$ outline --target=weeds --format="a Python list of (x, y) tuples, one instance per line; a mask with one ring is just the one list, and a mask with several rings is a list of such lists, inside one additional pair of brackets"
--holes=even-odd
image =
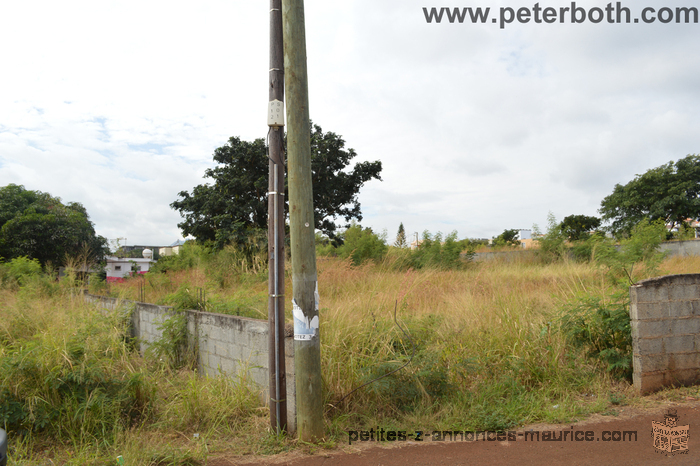
[(577, 347), (585, 348), (587, 356), (601, 361), (608, 372), (615, 377), (632, 381), (632, 340), (629, 313), (629, 300), (628, 293), (617, 293), (611, 300), (597, 297), (587, 296), (568, 306), (561, 319), (561, 327), (566, 337)]
[[(17, 465), (44, 463), (49, 458), (56, 464), (94, 465), (117, 464), (114, 459), (120, 455), (131, 465), (174, 464), (204, 464), (209, 453), (208, 443), (258, 421), (259, 393), (250, 383), (244, 372), (240, 379), (203, 378), (190, 371), (163, 370), (141, 358), (129, 340), (129, 318), (123, 311), (105, 312), (87, 303), (73, 292), (73, 281), (68, 277), (52, 286), (51, 293), (43, 294), (41, 283), (32, 279), (19, 288), (0, 289), (0, 402), (0, 426), (9, 432), (11, 461)], [(173, 432), (197, 429), (203, 441), (195, 444), (161, 440)], [(163, 325), (172, 350), (178, 346), (183, 325), (175, 319)], [(140, 443), (143, 438), (151, 438), (147, 445)], [(132, 448), (133, 443), (141, 445), (140, 449)]]
[[(425, 265), (420, 270), (397, 265), (403, 250), (393, 249), (384, 259), (355, 265), (351, 258), (328, 257), (318, 261), (324, 395), (331, 435), (375, 425), (451, 430), (500, 430), (531, 422), (561, 422), (608, 410), (611, 404), (632, 402), (625, 383), (614, 380), (628, 368), (624, 293), (615, 298), (616, 288), (653, 272), (654, 266), (667, 273), (698, 271), (697, 258), (671, 259), (659, 263), (652, 249), (628, 255), (642, 259), (617, 269), (605, 260), (626, 260), (601, 243), (592, 254), (601, 261), (514, 261), (505, 266), (498, 262), (442, 267), (443, 257), (455, 257), (455, 252), (434, 238), (422, 253)], [(141, 359), (129, 344), (123, 315), (104, 315), (81, 302), (69, 277), (65, 283), (33, 279), (0, 289), (0, 383), (2, 418), (24, 434), (15, 451), (29, 465), (46, 449), (66, 464), (109, 464), (120, 454), (128, 464), (204, 464), (217, 449), (232, 448), (227, 439), (234, 435), (242, 440), (234, 446), (237, 453), (279, 452), (299, 444), (269, 436), (265, 409), (259, 406), (259, 392), (247, 381), (245, 368), (238, 379), (200, 377), (190, 370), (181, 351), (186, 340), (184, 314), (176, 312), (160, 324), (164, 338), (151, 349), (154, 358)], [(170, 302), (173, 306), (264, 317), (268, 291), (260, 267), (236, 268), (233, 256), (216, 258), (203, 249), (183, 259), (184, 267), (146, 276), (148, 301)], [(414, 347), (393, 323), (393, 312), (398, 301), (397, 319), (415, 343), (415, 357), (407, 367), (353, 392), (340, 406), (337, 402), (361, 385), (408, 362)], [(135, 297), (140, 278), (111, 288), (116, 295)], [(206, 307), (197, 300), (196, 288), (207, 288)], [(81, 394), (58, 399), (62, 382), (65, 390)], [(69, 420), (58, 423), (65, 412)]]
[(175, 309), (172, 313), (166, 316), (157, 327), (158, 331), (161, 333), (161, 337), (155, 341), (151, 343), (146, 351), (146, 356), (151, 358), (169, 370), (173, 371), (183, 368), (195, 369), (196, 365), (197, 357), (195, 349), (190, 343), (188, 339), (187, 326), (187, 315), (181, 310)]

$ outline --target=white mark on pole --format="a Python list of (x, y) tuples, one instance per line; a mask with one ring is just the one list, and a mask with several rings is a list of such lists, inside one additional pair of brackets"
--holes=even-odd
[(312, 340), (318, 333), (319, 322), (318, 315), (309, 320), (305, 315), (294, 299), (292, 301), (293, 308), (294, 328), (294, 340)]

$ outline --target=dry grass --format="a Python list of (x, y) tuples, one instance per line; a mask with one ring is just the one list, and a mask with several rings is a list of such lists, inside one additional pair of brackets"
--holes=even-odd
[[(375, 425), (408, 429), (501, 429), (533, 422), (562, 422), (611, 409), (612, 402), (639, 403), (629, 384), (612, 380), (595, 364), (568, 345), (555, 326), (565, 304), (582, 295), (605, 296), (611, 285), (604, 270), (594, 265), (565, 261), (546, 265), (527, 261), (478, 263), (461, 270), (397, 271), (389, 258), (383, 263), (354, 266), (348, 261), (323, 257), (318, 264), (326, 417), (330, 435), (344, 442), (346, 430)], [(105, 458), (121, 454), (133, 465), (158, 460), (165, 464), (196, 464), (217, 449), (226, 448), (223, 440), (232, 434), (246, 441), (246, 447), (237, 447), (237, 453), (267, 453), (294, 447), (259, 431), (267, 429), (264, 410), (256, 409), (254, 391), (222, 380), (202, 380), (189, 373), (161, 374), (121, 347), (112, 325), (107, 344), (99, 347), (113, 370), (141, 374), (152, 391), (153, 406), (148, 424), (116, 433), (112, 441), (95, 450), (89, 445), (58, 446), (44, 441), (24, 447), (24, 465), (35, 462), (37, 448), (51, 450), (55, 458), (76, 457), (65, 464), (99, 464)], [(38, 285), (15, 290), (0, 290), (0, 357), (7, 357), (21, 341), (42, 340), (53, 350), (44, 352), (46, 361), (58, 366), (64, 344), (78, 328), (85, 328), (95, 310), (86, 305), (69, 289), (58, 285), (48, 294), (44, 285)], [(255, 297), (267, 292), (267, 283), (257, 274), (236, 276), (201, 264), (195, 268), (145, 276), (147, 301), (159, 302), (183, 287), (202, 287), (213, 300), (246, 300), (261, 316), (266, 314), (266, 300)], [(661, 274), (700, 273), (700, 257), (667, 258), (659, 268)], [(112, 287), (112, 293), (135, 300), (142, 277)], [(408, 362), (415, 347), (415, 357), (405, 369), (352, 392), (363, 384)], [(399, 325), (409, 333), (410, 339), (393, 322), (395, 308)], [(287, 291), (291, 296), (291, 279), (287, 276)], [(196, 432), (206, 442), (193, 439)]]

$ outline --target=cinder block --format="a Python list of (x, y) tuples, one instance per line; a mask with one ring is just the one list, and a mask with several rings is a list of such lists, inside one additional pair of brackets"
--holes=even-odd
[(678, 301), (674, 302), (669, 302), (669, 315), (672, 317), (684, 317), (693, 316), (694, 314), (693, 301)]
[(638, 289), (642, 288), (642, 286), (638, 285), (632, 285), (629, 290), (630, 302), (631, 305), (633, 305), (640, 301), (639, 300), (638, 293), (637, 294)]
[(257, 367), (263, 367), (267, 368), (268, 364), (268, 353), (259, 351), (251, 351), (251, 355), (249, 361), (250, 365)]
[(229, 353), (229, 344), (223, 342), (217, 341), (215, 342), (214, 343), (214, 350), (215, 354), (222, 357), (227, 358), (231, 357)]
[(215, 340), (220, 341), (223, 339), (222, 336), (222, 331), (219, 327), (213, 326), (209, 326), (209, 333), (212, 340)]
[(232, 328), (224, 327), (226, 328), (220, 328), (220, 340), (223, 341), (228, 342), (232, 342), (236, 341), (236, 333), (234, 329)]
[(670, 316), (670, 303), (666, 301), (662, 302), (644, 303), (637, 303), (633, 306), (630, 307), (630, 312), (631, 318), (641, 320), (655, 319), (666, 318)]
[(696, 352), (690, 352), (692, 353), (676, 354), (672, 354), (668, 356), (669, 360), (668, 367), (669, 370), (673, 371), (691, 369), (696, 369), (700, 371), (700, 353)]
[(213, 368), (207, 364), (202, 367), (202, 374), (207, 377), (214, 377), (218, 376), (218, 368)]
[(664, 353), (663, 338), (654, 338), (648, 339), (636, 339), (633, 343), (634, 353), (642, 356), (646, 356), (656, 354)]
[(248, 369), (248, 373), (252, 380), (260, 387), (264, 387), (269, 385), (269, 373), (267, 369), (268, 368), (254, 367)]
[(697, 384), (700, 379), (700, 369), (694, 368), (689, 369), (681, 369), (670, 371), (665, 374), (665, 385), (670, 386), (672, 385), (675, 386), (683, 385), (684, 386)]
[(685, 285), (675, 284), (669, 287), (669, 301), (689, 301), (696, 300), (700, 297), (698, 294), (698, 285)]
[(664, 373), (641, 373), (633, 372), (633, 384), (636, 390), (641, 394), (646, 394), (651, 393), (663, 388), (665, 379), (664, 378)]
[(656, 320), (654, 321), (633, 321), (633, 337), (642, 339), (645, 338), (653, 338), (666, 336), (671, 334), (670, 329), (670, 324), (668, 320)]
[(212, 369), (217, 371), (221, 364), (221, 358), (215, 354), (211, 353), (209, 353), (208, 358), (208, 363), (207, 365)]
[(236, 375), (236, 366), (235, 362), (231, 359), (227, 358), (221, 358), (221, 364), (220, 369), (222, 373), (228, 376), (232, 376)]
[(635, 287), (636, 303), (652, 303), (667, 302), (669, 299), (668, 287), (663, 284), (658, 284), (651, 283), (647, 284), (639, 285)]
[(230, 344), (229, 347), (229, 354), (231, 358), (238, 360), (243, 360), (247, 359), (249, 352), (250, 351), (244, 351), (244, 350), (240, 345), (234, 344)]
[(695, 349), (695, 335), (672, 335), (674, 336), (663, 337), (663, 342), (665, 349), (666, 354), (676, 353), (684, 353), (693, 352)]
[(682, 318), (674, 319), (670, 321), (670, 326), (672, 335), (681, 335), (690, 334), (694, 335), (700, 333), (700, 318), (691, 317), (689, 318)]
[(633, 372), (648, 373), (654, 372), (663, 371), (668, 370), (668, 357), (664, 354), (646, 355), (645, 356), (637, 355), (633, 355)]

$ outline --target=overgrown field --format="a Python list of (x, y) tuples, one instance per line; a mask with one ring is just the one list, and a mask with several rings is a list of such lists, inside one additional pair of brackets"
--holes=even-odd
[[(392, 251), (382, 259), (355, 264), (351, 256), (318, 258), (323, 372), (328, 444), (347, 441), (347, 431), (371, 426), (407, 430), (502, 430), (537, 421), (563, 422), (582, 418), (593, 412), (613, 413), (622, 404), (640, 402), (629, 386), (629, 325), (625, 290), (630, 281), (660, 274), (700, 272), (700, 258), (637, 257), (634, 262), (551, 260), (462, 264), (456, 267), (406, 267), (406, 258)], [(0, 298), (0, 420), (11, 436), (11, 453), (16, 464), (36, 464), (51, 459), (57, 464), (114, 464), (120, 454), (128, 465), (204, 464), (205, 459), (221, 454), (270, 453), (299, 446), (292, 440), (280, 440), (268, 432), (267, 410), (259, 404), (257, 391), (243, 379), (205, 379), (186, 367), (176, 370), (153, 356), (141, 358), (128, 338), (124, 314), (105, 314), (83, 302), (73, 277), (58, 281), (39, 271), (9, 273), (6, 263)], [(111, 286), (92, 280), (91, 291), (137, 300), (144, 285), (146, 301), (265, 318), (267, 306), (266, 272), (261, 263), (241, 258), (232, 251), (214, 254), (195, 247), (154, 273)], [(402, 370), (370, 382), (406, 364)]]

